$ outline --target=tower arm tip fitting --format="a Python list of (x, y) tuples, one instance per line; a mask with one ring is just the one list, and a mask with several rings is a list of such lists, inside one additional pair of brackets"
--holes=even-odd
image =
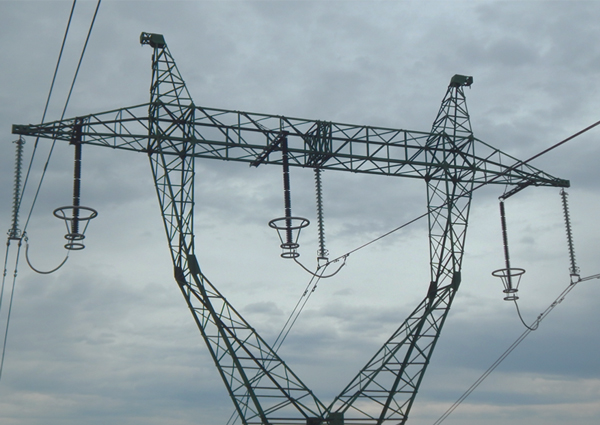
[(470, 87), (473, 83), (473, 77), (471, 76), (466, 76), (457, 74), (452, 77), (450, 84), (451, 87), (468, 86)]
[(163, 34), (158, 34), (142, 32), (140, 36), (140, 44), (143, 45), (147, 44), (154, 48), (158, 47), (159, 48), (165, 48), (166, 44)]

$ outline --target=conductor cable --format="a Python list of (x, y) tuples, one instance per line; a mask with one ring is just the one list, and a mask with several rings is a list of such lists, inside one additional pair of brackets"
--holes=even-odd
[[(45, 119), (49, 105), (53, 90), (65, 45), (73, 15), (76, 4), (76, 0), (74, 0), (72, 6), (59, 53), (53, 76), (43, 113), (41, 121), (43, 123)], [(40, 137), (38, 136), (36, 139), (26, 175), (21, 193), (21, 195), (17, 209), (17, 212), (20, 208), (21, 202), (31, 171)]]
[[(524, 161), (519, 161), (495, 176), (486, 181), (455, 197), (454, 200), (467, 196), (470, 196), (473, 192), (503, 176), (518, 167), (526, 164), (539, 157), (564, 144), (600, 125), (600, 120), (596, 122), (555, 144)], [(402, 225), (397, 227), (378, 237), (350, 251), (345, 254), (330, 261), (326, 264), (336, 261), (368, 246), (425, 217), (430, 213), (446, 207), (449, 201), (445, 201), (444, 203), (418, 216)]]
[[(82, 51), (79, 60), (69, 91), (61, 116), (61, 120), (64, 118), (74, 87), (83, 59), (91, 34), (96, 18), (101, 2), (101, 0), (98, 1)], [(49, 163), (52, 154), (57, 140), (53, 140), (39, 183), (25, 224), (23, 230), (25, 232), (32, 215), (40, 191)], [(71, 16), (69, 19), (69, 25), (71, 21)], [(74, 0), (73, 9), (75, 5), (75, 1)], [(67, 37), (67, 31), (64, 36)], [(62, 48), (61, 50), (61, 56), (62, 54)], [(27, 174), (29, 176), (29, 170)], [(58, 70), (58, 63), (57, 68)], [(37, 139), (36, 144), (37, 146)]]
[(562, 302), (571, 290), (575, 287), (577, 283), (593, 279), (600, 279), (600, 274), (584, 277), (575, 282), (569, 284), (553, 302), (542, 312), (531, 326), (527, 326), (527, 329), (516, 339), (485, 372), (466, 390), (450, 408), (435, 421), (433, 425), (439, 425), (484, 381), (495, 369), (532, 331), (536, 329), (543, 320), (556, 306)]
[[(3, 335), (2, 352), (0, 359), (0, 381), (2, 376), (4, 362), (9, 328), (11, 315), (17, 276), (18, 269), (19, 259), (21, 248), (21, 240), (19, 240), (18, 245), (17, 253), (15, 263), (15, 267), (13, 277), (12, 287), (10, 296), (5, 330)], [(2, 293), (4, 289), (4, 280), (3, 278), (2, 289)], [(4, 275), (6, 277), (6, 265)], [(7, 247), (7, 254), (8, 252), (8, 245)]]
[(58, 266), (51, 270), (47, 271), (43, 271), (39, 270), (33, 266), (29, 258), (29, 245), (27, 236), (25, 234), (24, 238), (26, 243), (26, 247), (25, 252), (26, 261), (30, 268), (35, 272), (39, 274), (50, 274), (55, 272), (61, 268), (66, 262), (68, 260), (70, 251), (68, 249), (66, 255), (64, 259)]

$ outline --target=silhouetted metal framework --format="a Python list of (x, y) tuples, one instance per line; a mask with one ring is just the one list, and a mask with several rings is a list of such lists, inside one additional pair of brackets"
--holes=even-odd
[[(475, 184), (513, 185), (515, 191), (530, 185), (568, 187), (570, 182), (549, 175), (486, 144), (473, 136), (463, 88), (472, 85), (472, 77), (453, 76), (430, 133), (424, 132), (356, 125), (201, 107), (195, 106), (161, 34), (141, 33), (141, 43), (153, 47), (151, 100), (146, 104), (37, 125), (14, 125), (13, 133), (146, 153), (149, 157), (173, 261), (175, 277), (235, 406), (239, 422), (244, 424), (363, 425), (405, 423), (450, 307), (461, 282), (461, 266), (472, 191)], [(287, 159), (290, 166), (423, 179), (427, 186), (431, 276), (425, 298), (333, 401), (330, 405), (323, 404), (278, 355), (243, 318), (202, 272), (194, 251), (193, 215), (194, 203), (194, 159), (199, 158), (282, 165), (282, 154), (270, 155), (282, 135), (287, 136)]]

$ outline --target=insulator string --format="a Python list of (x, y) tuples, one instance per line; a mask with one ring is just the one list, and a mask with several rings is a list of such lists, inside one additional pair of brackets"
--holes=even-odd
[(322, 170), (321, 168), (314, 168), (315, 177), (316, 197), (316, 204), (318, 227), (318, 238), (319, 248), (317, 252), (317, 258), (326, 260), (328, 257), (328, 252), (325, 246), (325, 235), (324, 222), (323, 207), (322, 184), (321, 174)]
[[(76, 4), (76, 0), (74, 0), (71, 9), (62, 42), (50, 87), (41, 121), (43, 124), (46, 116), (58, 72), (69, 30)], [(19, 202), (18, 211), (20, 208), (24, 193), (32, 168), (40, 137), (38, 136), (35, 141), (32, 154), (29, 163), (28, 168), (23, 185)], [(23, 230), (25, 231), (33, 210), (33, 205), (26, 223)], [(50, 152), (52, 152), (55, 142), (53, 142)], [(37, 191), (41, 185), (41, 180)]]
[(566, 232), (570, 262), (571, 267), (569, 269), (572, 279), (579, 277), (580, 270), (576, 264), (576, 260), (574, 248), (573, 238), (570, 220), (569, 210), (567, 197), (568, 195), (566, 191), (563, 188), (560, 193), (561, 194), (564, 217), (565, 222)]
[(512, 280), (510, 264), (510, 259), (508, 243), (507, 229), (504, 202), (500, 199), (500, 213), (501, 219), (502, 235), (504, 251), (506, 271), (506, 277), (509, 290), (513, 288), (512, 284)]
[[(0, 360), (0, 380), (2, 375), (6, 351), (7, 341), (15, 289), (18, 271), (19, 260), (23, 236), (26, 235), (26, 229), (31, 218), (48, 166), (56, 141), (54, 139), (43, 169), (42, 175), (39, 182), (24, 226), (21, 232), (18, 228), (18, 213), (20, 209), (24, 193), (31, 171), (39, 140), (38, 136), (35, 143), (22, 189), (20, 189), (20, 171), (15, 174), (15, 192), (17, 189), (17, 181), (19, 188), (19, 195), (15, 194), (13, 210), (13, 225), (9, 234), (2, 284), (0, 291), (0, 311), (1, 311), (7, 271), (7, 263), (10, 246), (11, 235), (18, 240), (18, 247), (15, 264), (12, 287), (9, 304), (6, 325), (2, 347), (2, 352)], [(44, 110), (42, 120), (44, 122), (50, 100), (58, 71), (77, 0), (74, 0), (72, 6), (55, 69), (51, 85)], [(61, 117), (63, 119), (69, 102), (84, 55), (94, 24), (101, 2), (101, 0), (98, 1), (79, 61)], [(19, 236), (16, 238), (16, 230), (19, 230)], [(20, 160), (17, 157), (17, 165)]]
[[(568, 142), (600, 125), (600, 120), (575, 133), (559, 142), (536, 154), (526, 160), (519, 161), (514, 164), (488, 180), (477, 185), (464, 193), (457, 196), (456, 200), (470, 195), (477, 190), (487, 185), (504, 176), (511, 171), (530, 162)], [(329, 262), (338, 260), (345, 256), (347, 256), (368, 246), (425, 217), (430, 213), (446, 207), (448, 204), (448, 200), (440, 205), (391, 230), (384, 234), (349, 251), (345, 254)]]
[(74, 176), (73, 195), (73, 216), (71, 224), (71, 232), (74, 236), (79, 234), (79, 209), (80, 203), (81, 181), (81, 167), (82, 151), (82, 147), (80, 142), (75, 142)]
[(21, 236), (21, 232), (19, 229), (19, 211), (21, 195), (21, 182), (23, 158), (23, 145), (25, 144), (25, 140), (21, 137), (14, 142), (16, 146), (15, 171), (14, 176), (13, 208), (12, 215), (12, 226), (8, 233), (10, 239), (19, 239)]
[[(69, 91), (61, 116), (61, 120), (64, 118), (76, 81), (83, 59), (93, 28), (101, 2), (101, 0), (98, 0), (97, 4), (88, 32), (79, 60)], [(33, 213), (34, 208), (39, 195), (40, 190), (56, 143), (55, 139), (52, 144), (37, 187), (27, 219), (22, 232), (25, 232)], [(73, 7), (63, 42), (63, 47), (67, 36), (68, 30), (75, 5), (75, 1), (74, 0)], [(55, 76), (58, 69), (58, 62), (55, 73)], [(61, 56), (63, 51), (61, 47)], [(30, 170), (31, 166), (32, 161), (30, 163)], [(52, 83), (54, 85), (54, 78)], [(29, 170), (28, 172), (27, 178), (29, 175)], [(59, 63), (60, 61), (60, 55), (59, 57)], [(44, 114), (45, 117), (46, 110)]]
[(284, 137), (281, 142), (283, 173), (284, 197), (284, 210), (286, 226), (286, 243), (290, 247), (293, 243), (292, 234), (291, 193), (290, 184), (289, 165), (288, 152), (287, 137)]

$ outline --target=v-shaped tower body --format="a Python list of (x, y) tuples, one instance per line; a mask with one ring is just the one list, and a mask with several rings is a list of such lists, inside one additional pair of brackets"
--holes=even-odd
[[(524, 187), (529, 185), (567, 187), (568, 181), (553, 177), (485, 144), (473, 136), (463, 90), (472, 84), (472, 77), (453, 76), (431, 131), (425, 132), (373, 127), (201, 107), (194, 105), (162, 35), (142, 33), (141, 43), (152, 47), (152, 81), (150, 103), (38, 125), (13, 125), (13, 133), (146, 153), (149, 157), (174, 268), (174, 276), (234, 404), (236, 423), (283, 425), (376, 425), (405, 423), (453, 300), (461, 282), (461, 267), (472, 193), (475, 184), (498, 184)], [(350, 382), (329, 405), (323, 404), (258, 333), (236, 310), (203, 273), (194, 251), (194, 161), (199, 158), (281, 165), (280, 155), (269, 156), (282, 134), (286, 135), (286, 162), (293, 166), (422, 179), (426, 183), (428, 207), (430, 251), (430, 280), (423, 300)]]

